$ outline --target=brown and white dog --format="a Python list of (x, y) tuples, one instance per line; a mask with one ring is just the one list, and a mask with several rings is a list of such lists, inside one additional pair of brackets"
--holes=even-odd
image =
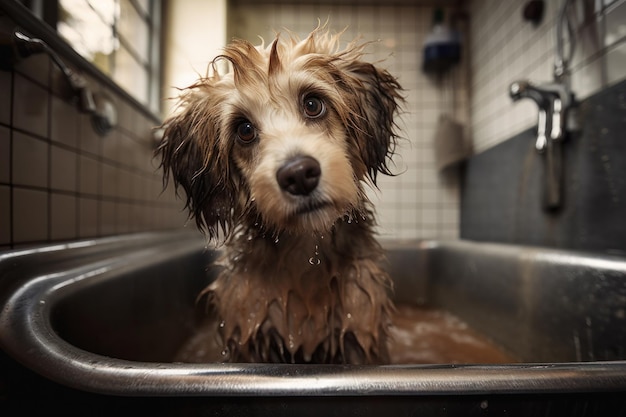
[[(391, 280), (380, 265), (384, 253), (374, 237), (374, 216), (363, 186), (368, 182), (375, 187), (377, 173), (392, 175), (387, 166), (398, 136), (393, 118), (402, 99), (399, 82), (386, 71), (362, 60), (366, 44), (355, 41), (340, 49), (338, 35), (320, 27), (303, 40), (277, 37), (269, 47), (255, 46), (245, 41), (234, 41), (211, 63), (212, 73), (184, 90), (180, 98), (180, 111), (164, 122), (164, 137), (159, 150), (166, 183), (171, 173), (177, 188), (183, 186), (190, 214), (210, 238), (225, 239), (219, 277), (203, 291), (221, 321), (219, 326), (228, 360), (253, 362), (378, 363), (387, 361), (387, 330), (393, 305), (390, 299)], [(219, 60), (226, 60), (233, 69), (222, 75), (216, 68)]]

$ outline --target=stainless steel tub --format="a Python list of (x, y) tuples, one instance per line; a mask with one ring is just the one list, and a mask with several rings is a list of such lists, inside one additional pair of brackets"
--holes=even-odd
[(212, 278), (206, 267), (215, 253), (206, 249), (202, 237), (187, 231), (126, 236), (9, 252), (0, 255), (0, 347), (13, 359), (45, 378), (77, 390), (118, 396), (219, 397), (343, 397), (347, 398), (491, 395), (495, 394), (614, 393), (626, 390), (626, 257), (464, 241), (385, 242), (399, 301), (440, 307), (456, 315), (524, 361), (517, 364), (493, 365), (330, 366), (322, 365), (224, 364), (184, 364), (171, 362), (175, 351), (193, 331), (196, 295)]

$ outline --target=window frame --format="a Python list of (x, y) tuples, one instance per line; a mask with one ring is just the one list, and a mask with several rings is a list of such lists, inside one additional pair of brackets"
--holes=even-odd
[(77, 54), (90, 64), (98, 74), (106, 77), (127, 95), (139, 104), (154, 114), (160, 114), (162, 110), (161, 90), (162, 70), (161, 56), (162, 44), (162, 10), (164, 5), (162, 0), (148, 0), (148, 10), (144, 10), (137, 0), (115, 0), (118, 4), (122, 1), (127, 1), (147, 24), (148, 31), (147, 38), (147, 57), (146, 61), (136, 52), (124, 35), (120, 35), (114, 25), (112, 28), (112, 32), (122, 47), (131, 57), (146, 73), (146, 95), (145, 99), (136, 95), (122, 86), (120, 82), (115, 79), (115, 62), (113, 62), (111, 74), (107, 74), (87, 58), (79, 54), (58, 32), (60, 0), (15, 0), (28, 9), (30, 13), (46, 24), (64, 42)]

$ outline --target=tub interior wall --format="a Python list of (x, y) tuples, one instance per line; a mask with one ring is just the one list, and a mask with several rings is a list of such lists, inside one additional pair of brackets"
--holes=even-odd
[[(461, 248), (443, 245), (435, 247), (392, 248), (388, 252), (390, 273), (394, 280), (397, 303), (442, 309), (458, 317), (472, 328), (523, 362), (572, 362), (626, 359), (626, 336), (621, 329), (624, 319), (623, 302), (626, 297), (623, 281), (624, 270), (601, 269), (595, 270), (556, 261), (541, 261), (536, 252), (510, 247), (502, 254), (492, 248), (473, 249), (470, 244)], [(53, 309), (53, 325), (62, 337), (80, 348), (103, 355), (133, 360), (170, 362), (183, 341), (196, 331), (195, 326), (203, 322), (208, 313), (202, 300), (197, 300), (198, 293), (214, 278), (215, 269), (206, 268), (214, 254), (198, 251), (164, 262), (104, 278), (93, 285), (78, 288), (71, 294), (61, 297)]]
[(148, 266), (102, 277), (97, 283), (76, 289), (71, 295), (63, 295), (52, 311), (51, 318), (53, 326), (60, 336), (72, 344), (88, 351), (114, 357), (141, 361), (170, 362), (182, 341), (194, 332), (194, 324), (200, 321), (207, 312), (201, 300), (197, 300), (198, 293), (215, 277), (205, 272), (213, 258), (211, 254), (204, 251), (195, 251), (164, 262), (157, 261)]
[[(604, 360), (623, 360), (626, 356), (626, 334), (622, 331), (626, 288), (624, 284), (623, 258), (615, 258), (619, 267), (598, 268), (587, 266), (584, 257), (574, 261), (566, 254), (534, 247), (505, 246), (498, 248), (488, 245), (494, 251), (487, 256), (474, 248), (447, 254), (445, 250), (433, 254), (433, 267), (430, 271), (431, 283), (429, 294), (434, 304), (453, 312), (477, 330), (490, 336), (494, 342), (513, 352), (526, 362), (574, 362)], [(497, 253), (503, 249), (505, 253)]]

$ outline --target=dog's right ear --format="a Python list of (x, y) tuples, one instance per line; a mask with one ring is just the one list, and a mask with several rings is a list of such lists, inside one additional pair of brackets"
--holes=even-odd
[(181, 185), (187, 195), (185, 208), (189, 210), (189, 217), (194, 218), (199, 229), (207, 233), (210, 238), (217, 238), (222, 233), (224, 238), (230, 233), (235, 218), (237, 186), (230, 176), (228, 150), (221, 149), (219, 137), (220, 133), (220, 120), (218, 107), (209, 97), (192, 87), (182, 99), (182, 111), (166, 120), (162, 126), (164, 133), (163, 138), (156, 152), (156, 157), (160, 156), (163, 173), (163, 187), (167, 187), (171, 174), (177, 194)]

